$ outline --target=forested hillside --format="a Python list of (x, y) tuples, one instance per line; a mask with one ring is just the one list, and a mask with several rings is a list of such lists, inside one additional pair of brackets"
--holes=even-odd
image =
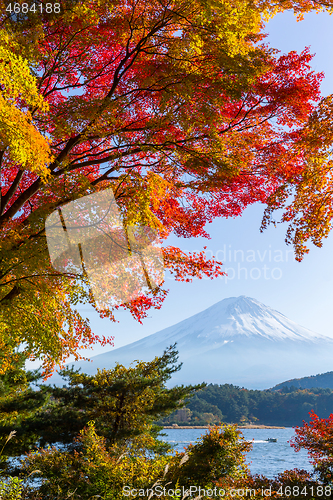
[(309, 413), (312, 409), (320, 418), (327, 418), (333, 411), (333, 391), (327, 388), (303, 389), (283, 388), (277, 391), (267, 390), (250, 390), (227, 384), (223, 385), (210, 384), (191, 399), (183, 410), (179, 410), (162, 421), (164, 425), (176, 423), (180, 425), (202, 425), (221, 422), (234, 423), (254, 423), (266, 425), (273, 425), (290, 426), (301, 425), (303, 420), (309, 420)]
[(316, 387), (333, 389), (333, 371), (315, 375), (307, 377), (299, 378), (288, 380), (277, 385), (272, 388), (272, 390), (278, 390), (284, 387), (287, 387), (296, 389), (301, 388), (305, 389), (306, 388), (310, 389)]

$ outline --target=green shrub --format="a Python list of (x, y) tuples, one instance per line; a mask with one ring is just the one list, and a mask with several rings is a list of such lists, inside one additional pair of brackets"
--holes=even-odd
[[(45, 500), (58, 499), (87, 500), (97, 496), (104, 500), (116, 500), (130, 496), (123, 493), (124, 489), (141, 491), (139, 498), (149, 499), (151, 490), (157, 487), (168, 490), (196, 485), (211, 489), (220, 479), (235, 480), (245, 478), (248, 472), (245, 462), (245, 452), (251, 448), (251, 444), (246, 442), (234, 426), (213, 427), (194, 444), (187, 447), (183, 453), (165, 455), (151, 454), (150, 450), (153, 440), (149, 433), (128, 441), (126, 445), (117, 443), (107, 448), (105, 438), (96, 433), (94, 422), (90, 422), (82, 432), (76, 442), (82, 446), (71, 452), (52, 448), (39, 450), (28, 455), (25, 465), (26, 472), (31, 473), (38, 468), (42, 484), (37, 491), (30, 490), (24, 498), (34, 500), (40, 499)], [(173, 498), (167, 494), (157, 495), (161, 500)]]
[(8, 482), (2, 481), (0, 481), (0, 500), (21, 500), (22, 498), (22, 481), (15, 477), (16, 478), (10, 478), (9, 477)]

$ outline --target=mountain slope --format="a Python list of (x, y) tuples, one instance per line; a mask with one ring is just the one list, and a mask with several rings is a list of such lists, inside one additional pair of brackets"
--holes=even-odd
[(333, 371), (328, 372), (307, 377), (291, 379), (276, 385), (270, 390), (275, 391), (285, 387), (291, 388), (292, 387), (299, 389), (326, 388), (333, 389)]
[(282, 380), (303, 376), (333, 368), (333, 339), (314, 333), (290, 320), (282, 314), (252, 298), (243, 296), (225, 299), (203, 311), (179, 323), (126, 346), (105, 353), (92, 358), (93, 362), (81, 362), (82, 371), (93, 374), (97, 368), (111, 368), (117, 362), (127, 365), (137, 359), (148, 360), (162, 353), (166, 347), (177, 342), (181, 361), (184, 363), (181, 371), (174, 375), (171, 383), (195, 383), (203, 381), (222, 384), (229, 383), (246, 387), (260, 389), (271, 387)]

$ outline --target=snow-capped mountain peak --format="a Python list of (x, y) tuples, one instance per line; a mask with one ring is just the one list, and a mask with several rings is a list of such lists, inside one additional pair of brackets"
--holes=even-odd
[[(225, 299), (207, 309), (207, 314), (205, 319), (208, 319), (203, 328), (203, 332), (199, 336), (209, 337), (215, 340), (219, 339), (230, 339), (234, 337), (244, 336), (248, 338), (254, 338), (258, 336), (265, 339), (274, 341), (287, 340), (313, 342), (328, 340), (323, 335), (317, 334), (299, 325), (279, 312), (261, 303), (255, 299), (243, 296)], [(195, 316), (198, 318), (202, 313)]]
[(186, 337), (186, 344), (193, 344), (196, 339), (201, 339), (205, 343), (210, 342), (216, 345), (228, 341), (244, 338), (251, 339), (259, 338), (274, 341), (289, 340), (294, 341), (317, 342), (326, 341), (327, 337), (314, 333), (292, 321), (282, 314), (252, 298), (242, 296), (225, 299), (183, 321), (149, 336), (135, 344), (147, 342), (151, 345), (169, 340), (173, 342), (177, 341), (181, 345)]
[(333, 370), (333, 339), (313, 332), (299, 325), (282, 314), (252, 298), (241, 296), (227, 298), (200, 312), (172, 326), (130, 344), (93, 357), (91, 362), (80, 362), (83, 372), (95, 373), (97, 369), (112, 368), (117, 362), (127, 366), (135, 360), (148, 361), (159, 355), (172, 344), (177, 343), (180, 359), (183, 363), (182, 369), (173, 376), (172, 383), (198, 383), (203, 381), (222, 384), (226, 383), (259, 389), (271, 387), (283, 381)]

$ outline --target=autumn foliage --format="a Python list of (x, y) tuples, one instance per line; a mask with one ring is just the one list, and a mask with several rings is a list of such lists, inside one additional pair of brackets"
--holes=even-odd
[(310, 422), (304, 422), (302, 427), (296, 427), (295, 431), (296, 435), (292, 443), (292, 444), (297, 452), (301, 449), (306, 449), (309, 455), (310, 460), (323, 483), (331, 485), (333, 481), (333, 414), (330, 415), (328, 419), (320, 418), (312, 411), (310, 414)]
[[(292, 222), (290, 237), (301, 255), (305, 238), (316, 234), (308, 230), (309, 221), (298, 218), (306, 193), (306, 179), (319, 183), (311, 174), (314, 154), (320, 146), (312, 146), (321, 126), (320, 116), (329, 110), (329, 101), (324, 101), (316, 111), (322, 75), (311, 71), (309, 50), (280, 55), (264, 43), (263, 20), (291, 7), (298, 14), (330, 5), (307, 0), (276, 3), (266, 2), (201, 0), (169, 2), (162, 0), (117, 1), (111, 0), (63, 1), (60, 13), (10, 14), (1, 0), (0, 19), (2, 30), (0, 41), (0, 136), (1, 188), (0, 211), (0, 350), (3, 354), (1, 370), (6, 370), (15, 351), (21, 344), (29, 357), (43, 357), (46, 375), (71, 354), (79, 358), (78, 350), (96, 343), (112, 343), (112, 338), (100, 338), (92, 333), (88, 322), (74, 308), (80, 301), (92, 304), (102, 316), (115, 320), (115, 310), (97, 308), (85, 274), (61, 274), (52, 268), (47, 249), (44, 226), (46, 217), (56, 209), (76, 199), (107, 188), (113, 190), (125, 226), (141, 225), (155, 228), (162, 244), (171, 233), (183, 237), (208, 236), (204, 225), (217, 217), (233, 217), (241, 214), (248, 205), (259, 201), (268, 204), (265, 223), (269, 222), (272, 210), (285, 204), (292, 189), (297, 191), (297, 203), (287, 210), (285, 217)], [(212, 278), (222, 273), (221, 263), (207, 259), (204, 252), (187, 256), (178, 248), (164, 247), (164, 265), (179, 281), (205, 275)], [(161, 287), (123, 305), (140, 321), (151, 307), (160, 308), (167, 292)], [(326, 154), (323, 150), (321, 169), (327, 169)], [(320, 242), (325, 229), (315, 237)]]

